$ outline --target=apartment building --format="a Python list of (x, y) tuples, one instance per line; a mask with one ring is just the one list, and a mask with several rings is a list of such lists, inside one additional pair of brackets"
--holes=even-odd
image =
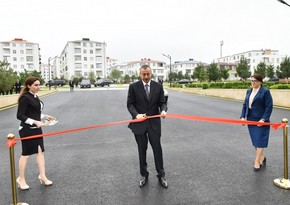
[(67, 79), (70, 79), (75, 76), (80, 76), (86, 78), (88, 78), (90, 72), (94, 73), (96, 77), (105, 78), (107, 77), (106, 68), (106, 43), (104, 42), (91, 41), (89, 38), (83, 38), (82, 40), (70, 41), (66, 44), (64, 48), (59, 57), (59, 75)]
[(168, 71), (167, 70), (165, 67), (165, 62), (154, 60), (147, 58), (145, 58), (140, 60), (128, 62), (127, 64), (120, 65), (116, 65), (115, 68), (117, 68), (121, 71), (122, 75), (123, 76), (127, 75), (132, 76), (132, 75), (139, 76), (140, 68), (143, 65), (149, 65), (151, 68), (153, 76), (152, 80), (158, 81), (159, 79), (166, 80)]
[[(114, 59), (110, 57), (106, 57), (106, 69), (107, 67), (106, 72), (106, 76), (109, 76), (111, 73), (114, 68), (115, 70), (115, 66), (119, 64), (119, 61), (116, 59)], [(120, 70), (119, 68), (118, 70)]]
[(187, 75), (191, 76), (193, 73), (198, 64), (201, 64), (206, 66), (208, 64), (200, 61), (197, 61), (193, 59), (188, 59), (190, 60), (182, 61), (175, 61), (173, 65), (172, 66), (172, 72), (176, 72), (177, 73), (181, 71), (183, 75), (187, 74)]
[[(276, 71), (277, 66), (280, 66), (280, 64), (284, 59), (287, 55), (280, 55), (278, 50), (264, 49), (260, 49), (262, 50), (253, 50), (235, 54), (219, 58), (217, 60), (219, 65), (230, 65), (234, 67), (239, 63), (241, 58), (243, 58), (247, 59), (252, 74), (253, 74), (259, 63), (263, 62), (267, 65), (273, 65)], [(231, 74), (234, 75), (234, 72)]]
[(27, 41), (20, 38), (16, 38), (10, 41), (4, 41), (0, 42), (0, 61), (7, 61), (10, 65), (13, 70), (18, 72), (19, 73), (26, 71), (33, 71), (35, 70), (39, 72), (40, 70), (41, 60), (39, 44)]

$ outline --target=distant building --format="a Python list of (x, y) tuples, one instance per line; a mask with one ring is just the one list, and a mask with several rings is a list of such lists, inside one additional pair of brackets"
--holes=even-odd
[(46, 82), (53, 79), (60, 79), (63, 75), (64, 77), (64, 71), (61, 69), (60, 64), (60, 57), (56, 56), (48, 63), (50, 64), (42, 64), (40, 70), (42, 77), (44, 80)]
[(198, 64), (201, 64), (206, 66), (208, 64), (200, 61), (197, 61), (193, 59), (190, 59), (186, 61), (175, 61), (173, 65), (172, 66), (172, 72), (177, 72), (175, 73), (182, 72), (183, 75), (187, 74), (187, 75), (191, 76), (193, 73)]
[(119, 64), (119, 60), (108, 57), (106, 57), (106, 76), (109, 76), (114, 68), (115, 68), (115, 66)]
[(96, 77), (105, 78), (107, 77), (106, 68), (106, 42), (100, 42), (92, 41), (88, 38), (83, 38), (82, 40), (70, 41), (65, 45), (65, 47), (59, 57), (59, 71), (59, 75), (67, 79), (71, 79), (72, 77), (77, 76), (88, 78), (90, 72), (94, 73)]
[(18, 72), (19, 73), (27, 71), (33, 71), (35, 70), (39, 72), (40, 70), (41, 59), (40, 56), (40, 51), (39, 44), (30, 42), (22, 39), (20, 38), (15, 38), (14, 40), (10, 41), (8, 41), (0, 42), (0, 61), (7, 61), (10, 65), (13, 70)]
[(128, 62), (128, 64), (124, 67), (122, 68), (124, 69), (122, 73), (126, 74), (130, 76), (135, 75), (135, 76), (139, 76), (141, 66), (146, 64), (146, 65), (150, 66), (153, 75), (153, 79), (152, 80), (158, 81), (159, 79), (162, 80), (166, 80), (167, 76), (167, 71), (165, 67), (165, 63), (161, 61), (154, 60), (147, 58), (145, 58), (140, 60)]
[[(250, 67), (251, 73), (253, 74), (259, 63), (263, 62), (267, 65), (273, 65), (275, 70), (278, 68), (276, 67), (281, 65), (280, 64), (284, 59), (287, 56), (283, 55), (279, 55), (279, 51), (277, 50), (265, 49), (266, 50), (260, 49), (262, 50), (253, 50), (245, 52), (235, 54), (223, 57), (216, 59), (218, 60), (218, 64), (221, 65), (225, 66), (230, 65), (233, 71), (240, 61), (240, 59), (244, 57), (247, 60)], [(234, 72), (232, 72), (232, 75), (234, 75)]]

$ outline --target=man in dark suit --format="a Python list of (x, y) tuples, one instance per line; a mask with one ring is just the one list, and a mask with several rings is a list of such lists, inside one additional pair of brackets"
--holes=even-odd
[[(127, 106), (128, 110), (134, 119), (146, 118), (146, 116), (152, 116), (161, 114), (164, 118), (167, 113), (167, 105), (165, 100), (164, 93), (162, 85), (156, 82), (151, 80), (151, 68), (147, 65), (143, 65), (140, 69), (140, 74), (141, 80), (131, 84), (129, 88), (127, 100)], [(165, 174), (163, 166), (163, 160), (162, 149), (160, 141), (161, 135), (161, 122), (160, 118), (152, 118), (146, 120), (142, 122), (130, 123), (128, 127), (131, 129), (134, 134), (138, 147), (139, 158), (141, 179), (139, 185), (141, 188), (147, 183), (149, 174), (147, 167), (146, 155), (148, 143), (148, 139), (153, 150), (156, 172), (157, 170), (157, 176), (161, 185), (165, 188), (167, 188), (168, 184), (165, 178)]]

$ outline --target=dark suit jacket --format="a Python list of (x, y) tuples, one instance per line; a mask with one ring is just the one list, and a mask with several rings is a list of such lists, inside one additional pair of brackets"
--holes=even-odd
[(17, 113), (17, 120), (18, 118), (21, 122), (21, 126), (24, 126), (35, 127), (35, 125), (29, 125), (24, 122), (29, 118), (40, 121), (41, 119), (41, 107), (40, 103), (42, 103), (37, 96), (37, 98), (33, 97), (35, 96), (29, 92), (20, 97), (19, 102)]
[[(151, 80), (150, 87), (150, 92), (149, 101), (147, 98), (143, 83), (141, 80), (130, 85), (129, 88), (127, 100), (127, 106), (128, 110), (132, 116), (133, 119), (136, 119), (137, 114), (144, 114), (144, 112), (147, 116), (158, 115), (162, 110), (167, 111), (167, 104), (165, 100), (163, 86), (156, 82)], [(148, 129), (153, 129), (156, 133), (161, 134), (161, 123), (160, 118), (153, 118), (147, 120), (143, 122), (135, 123), (130, 123), (128, 127), (131, 129), (134, 134), (143, 134)]]
[[(273, 106), (272, 96), (271, 95), (269, 89), (262, 87), (261, 87), (256, 95), (253, 100), (251, 108), (251, 116), (256, 119), (255, 120), (259, 121), (259, 120), (263, 119), (268, 122), (270, 121), (270, 116), (272, 112)], [(249, 98), (251, 94), (252, 90), (253, 89), (248, 89), (246, 95), (245, 100), (243, 104), (242, 112), (240, 117), (242, 118), (246, 118), (248, 116), (249, 106)]]

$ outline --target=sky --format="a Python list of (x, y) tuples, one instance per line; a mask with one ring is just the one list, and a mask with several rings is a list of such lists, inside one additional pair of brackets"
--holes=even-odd
[[(290, 8), (276, 0), (143, 0), (9, 0), (1, 2), (0, 17), (0, 42), (20, 38), (34, 43), (38, 43), (41, 49), (42, 62), (46, 63), (47, 59), (60, 54), (68, 41), (80, 40), (84, 38), (99, 42), (107, 42), (106, 53), (109, 57), (120, 60), (122, 62), (139, 60), (145, 58), (163, 61), (169, 63), (169, 59), (161, 54), (171, 55), (172, 62), (192, 59), (203, 62), (210, 63), (219, 58), (221, 49), (220, 42), (223, 41), (222, 52), (223, 56), (254, 50), (266, 49), (279, 50), (280, 54), (290, 56)], [(284, 1), (290, 4), (290, 0)]]

